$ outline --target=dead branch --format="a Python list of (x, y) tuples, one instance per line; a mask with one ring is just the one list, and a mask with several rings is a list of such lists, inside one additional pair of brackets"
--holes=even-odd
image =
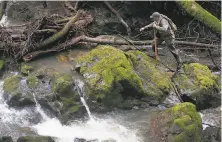
[(72, 5), (70, 1), (65, 1), (64, 6), (68, 8), (71, 12), (75, 12), (76, 10)]
[(112, 7), (108, 1), (104, 1), (105, 5), (116, 15), (119, 20), (127, 30), (127, 33), (129, 37), (131, 34), (131, 30), (127, 23), (125, 22), (121, 16), (118, 11), (117, 11)]
[(73, 17), (64, 27), (62, 30), (50, 37), (41, 43), (37, 44), (36, 47), (38, 49), (40, 49), (48, 46), (54, 43), (60, 39), (68, 33), (72, 25), (72, 23), (73, 23), (78, 20), (78, 19), (80, 16), (82, 12), (83, 11), (78, 11), (76, 15), (74, 16)]

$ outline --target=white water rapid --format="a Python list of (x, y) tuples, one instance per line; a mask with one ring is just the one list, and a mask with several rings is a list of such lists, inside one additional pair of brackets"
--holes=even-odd
[[(56, 142), (73, 142), (77, 138), (82, 138), (86, 140), (96, 140), (99, 142), (107, 140), (113, 140), (117, 142), (141, 142), (140, 138), (136, 135), (136, 131), (131, 130), (118, 123), (118, 121), (113, 118), (109, 118), (101, 119), (103, 118), (98, 118), (92, 115), (89, 108), (86, 103), (83, 96), (81, 96), (82, 102), (86, 108), (90, 118), (87, 122), (77, 121), (67, 126), (61, 124), (57, 118), (50, 118), (42, 109), (40, 105), (35, 98), (35, 94), (33, 92), (33, 96), (36, 103), (36, 107), (32, 108), (31, 110), (27, 109), (18, 110), (10, 108), (6, 103), (3, 96), (4, 91), (3, 90), (3, 81), (0, 81), (0, 135), (8, 135), (18, 137), (22, 135), (17, 131), (25, 127), (31, 129), (29, 130), (35, 131), (38, 135), (49, 136), (54, 137)], [(41, 122), (36, 124), (32, 123), (29, 119), (35, 118), (37, 114), (41, 115)], [(20, 82), (24, 85), (24, 79)], [(81, 83), (78, 89), (82, 89)]]
[(37, 133), (41, 135), (48, 136), (57, 137), (57, 141), (60, 142), (72, 142), (77, 138), (82, 138), (86, 140), (97, 140), (98, 142), (108, 140), (113, 140), (117, 142), (141, 142), (141, 140), (136, 136), (135, 132), (134, 132), (119, 124), (115, 120), (111, 119), (103, 119), (97, 118), (91, 114), (90, 110), (84, 98), (85, 96), (83, 88), (84, 84), (81, 80), (77, 80), (74, 82), (78, 85), (77, 89), (80, 95), (81, 100), (87, 111), (88, 115), (90, 119), (88, 121), (84, 122), (79, 121), (71, 124), (68, 126), (62, 125), (57, 118), (46, 119), (46, 120), (32, 127), (37, 131)]

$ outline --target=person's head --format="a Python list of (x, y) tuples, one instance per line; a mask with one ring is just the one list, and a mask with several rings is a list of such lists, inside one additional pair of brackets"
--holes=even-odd
[(154, 12), (150, 17), (152, 19), (154, 19), (152, 20), (158, 22), (161, 16), (162, 15), (158, 12)]

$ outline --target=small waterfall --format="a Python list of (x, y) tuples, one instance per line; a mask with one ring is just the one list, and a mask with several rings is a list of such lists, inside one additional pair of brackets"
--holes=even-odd
[(78, 92), (80, 96), (81, 101), (85, 107), (90, 118), (91, 119), (93, 120), (93, 118), (89, 108), (84, 98), (86, 97), (84, 89), (84, 82), (78, 79), (75, 79), (74, 82), (76, 86)]
[[(56, 117), (52, 118), (47, 115), (41, 107), (36, 98), (37, 94), (32, 90), (31, 90), (34, 100), (36, 104), (32, 109), (23, 108), (22, 110), (18, 110), (10, 108), (5, 102), (3, 95), (4, 94), (3, 87), (4, 82), (0, 80), (0, 135), (9, 135), (15, 137), (13, 138), (18, 138), (19, 136), (26, 135), (23, 133), (18, 133), (18, 130), (22, 129), (23, 127), (28, 128), (32, 131), (34, 131), (39, 135), (46, 136), (50, 136), (54, 138), (56, 142), (72, 142), (78, 138), (82, 138), (88, 141), (93, 140), (96, 142), (106, 141), (109, 140), (117, 142), (141, 142), (140, 138), (136, 134), (135, 130), (129, 129), (120, 124), (114, 117), (110, 117), (101, 119), (94, 116), (93, 117), (86, 102), (84, 98), (86, 98), (85, 93), (83, 88), (85, 84), (79, 80), (74, 83), (78, 83), (77, 88), (79, 92), (81, 100), (85, 107), (87, 111), (90, 118), (88, 121), (76, 121), (68, 125), (63, 125)], [(30, 92), (26, 85), (26, 80), (25, 78), (20, 82), (21, 88), (24, 92), (26, 91)], [(32, 123), (31, 119), (35, 119), (36, 115), (41, 115), (42, 119), (41, 122), (36, 123)]]
[(40, 105), (37, 101), (36, 98), (35, 93), (31, 93), (33, 94), (33, 96), (36, 106), (36, 111), (40, 113), (43, 119), (43, 121), (45, 121), (50, 119), (45, 113), (42, 109)]

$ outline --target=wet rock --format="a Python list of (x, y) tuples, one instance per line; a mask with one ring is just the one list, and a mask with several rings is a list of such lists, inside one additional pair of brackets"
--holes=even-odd
[(4, 136), (0, 137), (0, 142), (13, 142), (13, 141), (11, 136)]
[(4, 80), (3, 88), (4, 90), (4, 97), (7, 101), (7, 104), (12, 107), (23, 106), (30, 105), (34, 104), (33, 97), (31, 93), (25, 93), (21, 90), (20, 85), (21, 80), (22, 82), (22, 76), (18, 75), (14, 75), (14, 76), (9, 77)]
[(203, 110), (200, 111), (201, 119), (202, 117), (203, 128), (210, 126), (212, 126), (216, 127), (221, 126), (221, 106), (220, 106), (216, 108), (212, 108)]
[(178, 104), (174, 106), (173, 107), (162, 111), (152, 118), (151, 122), (149, 135), (148, 139), (152, 141), (165, 142), (200, 142), (201, 138), (201, 134), (202, 128), (201, 118), (194, 105), (190, 103), (186, 102), (188, 103), (184, 103)]
[[(151, 103), (158, 104), (159, 99), (166, 96), (169, 92), (171, 88), (169, 79), (165, 73), (155, 68), (155, 61), (151, 59), (142, 52), (128, 52), (126, 53), (111, 46), (98, 46), (86, 55), (78, 58), (76, 67), (79, 69), (80, 67), (80, 74), (82, 74), (89, 89), (87, 93), (92, 101), (93, 100), (110, 107), (113, 106), (123, 108), (131, 108), (137, 105), (142, 105), (140, 100), (143, 98), (143, 100)], [(127, 99), (138, 100), (136, 101), (127, 101)], [(137, 56), (141, 56), (138, 61)], [(135, 104), (131, 102), (137, 103)]]
[(24, 137), (19, 137), (17, 141), (18, 142), (55, 142), (51, 137), (43, 136), (22, 136)]
[(220, 133), (220, 131), (221, 133), (220, 128), (214, 127), (208, 127), (204, 130), (203, 130), (202, 134), (202, 138), (201, 142), (221, 142)]
[(179, 75), (175, 78), (175, 81), (180, 88), (182, 94), (183, 94), (194, 100), (198, 110), (204, 109), (212, 107), (216, 107), (220, 105), (221, 96), (220, 93), (220, 85), (219, 78), (211, 73), (211, 72), (207, 66), (197, 63), (189, 63), (191, 64), (187, 64), (183, 65), (184, 73)]

